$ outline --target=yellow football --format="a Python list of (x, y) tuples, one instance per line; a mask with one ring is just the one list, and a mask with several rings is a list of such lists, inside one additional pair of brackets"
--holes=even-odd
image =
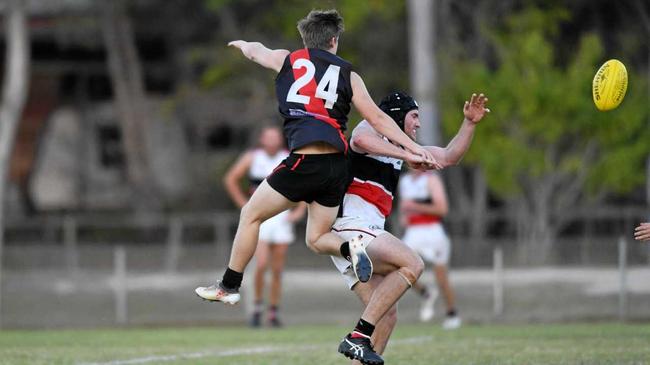
[(620, 105), (626, 93), (628, 82), (628, 78), (626, 69), (623, 63), (615, 59), (611, 59), (604, 63), (597, 72), (593, 80), (592, 86), (593, 100), (598, 110), (602, 111), (606, 111), (614, 109)]

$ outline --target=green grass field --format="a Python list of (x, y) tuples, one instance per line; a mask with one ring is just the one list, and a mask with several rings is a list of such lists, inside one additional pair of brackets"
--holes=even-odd
[[(161, 328), (151, 329), (7, 331), (0, 332), (0, 364), (103, 364), (110, 365), (145, 364), (306, 364), (315, 365), (349, 363), (336, 350), (339, 339), (345, 332), (346, 328), (331, 326), (300, 326), (277, 330), (252, 330), (234, 327), (214, 328)], [(467, 326), (451, 333), (429, 325), (399, 325), (384, 357), (387, 364), (469, 364), (474, 365), (487, 364), (512, 365), (537, 364), (617, 364), (650, 364), (650, 325), (586, 324), (567, 324), (569, 325)]]

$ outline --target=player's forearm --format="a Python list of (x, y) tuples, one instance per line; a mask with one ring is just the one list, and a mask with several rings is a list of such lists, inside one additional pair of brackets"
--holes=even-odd
[(377, 155), (391, 157), (403, 160), (406, 159), (406, 151), (403, 149), (389, 142), (375, 134), (366, 133), (353, 136), (352, 141), (355, 147), (360, 148), (363, 152)]
[(246, 197), (237, 183), (237, 181), (233, 181), (231, 178), (227, 177), (224, 180), (224, 184), (227, 192), (229, 196), (236, 205), (241, 208), (247, 201)]
[(411, 211), (416, 213), (434, 215), (438, 216), (443, 217), (448, 213), (448, 207), (444, 205), (440, 204), (432, 203), (431, 204), (427, 203), (418, 203), (414, 202), (410, 207)]
[(405, 134), (389, 116), (384, 113), (376, 115), (373, 121), (369, 120), (368, 121), (379, 133), (394, 142), (412, 151), (419, 147), (417, 143), (416, 143)]
[(465, 118), (456, 136), (450, 141), (445, 149), (445, 160), (448, 165), (455, 165), (459, 163), (469, 148), (471, 144), (475, 130), (476, 124)]
[(240, 48), (243, 54), (243, 55), (252, 61), (257, 63), (266, 68), (270, 68), (270, 66), (267, 61), (268, 61), (268, 54), (272, 51), (259, 42), (248, 42)]

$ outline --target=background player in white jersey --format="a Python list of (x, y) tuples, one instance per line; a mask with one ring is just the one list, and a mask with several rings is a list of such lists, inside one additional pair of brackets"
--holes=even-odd
[[(293, 209), (284, 211), (261, 224), (259, 234), (259, 240), (255, 254), (256, 264), (254, 289), (255, 301), (254, 311), (250, 323), (252, 327), (260, 327), (264, 307), (264, 298), (265, 276), (270, 265), (272, 275), (270, 285), (268, 323), (273, 327), (281, 327), (281, 322), (278, 315), (281, 295), (281, 279), (288, 247), (295, 239), (293, 223), (302, 218), (307, 207), (302, 203)], [(226, 189), (234, 203), (241, 209), (246, 203), (253, 192), (281, 161), (285, 159), (289, 154), (284, 145), (284, 140), (280, 128), (271, 126), (262, 128), (259, 136), (258, 147), (243, 154), (225, 175), (224, 182)], [(242, 191), (240, 184), (241, 180), (247, 176), (249, 181), (249, 195)]]
[[(349, 287), (361, 300), (365, 306), (361, 319), (353, 332), (344, 338), (338, 350), (348, 357), (359, 361), (363, 364), (383, 364), (383, 359), (378, 355), (383, 352), (397, 319), (397, 302), (409, 287), (416, 282), (425, 266), (416, 252), (384, 229), (385, 220), (391, 212), (393, 196), (396, 190), (403, 159), (411, 165), (409, 153), (379, 133), (363, 120), (354, 130), (351, 137), (350, 170), (352, 181), (345, 195), (340, 216), (331, 229), (346, 239), (357, 237), (364, 243), (374, 266), (372, 278), (367, 283), (360, 282), (355, 276), (349, 262), (339, 257), (332, 256), (332, 260)], [(484, 106), (488, 99), (475, 93), (463, 109), (465, 118), (458, 133), (445, 148), (427, 146), (442, 167), (457, 164), (469, 147), (474, 133), (475, 126), (489, 110)], [(417, 103), (409, 96), (403, 93), (392, 93), (381, 101), (380, 108), (391, 116), (410, 138), (415, 139), (420, 124)], [(359, 356), (357, 338), (370, 338), (373, 345)]]
[[(450, 256), (451, 244), (442, 224), (441, 221), (448, 212), (448, 203), (443, 181), (438, 174), (430, 171), (411, 170), (401, 178), (399, 187), (401, 222), (407, 227), (402, 239), (404, 243), (416, 251), (425, 262), (432, 265), (435, 279), (447, 305), (447, 313), (442, 327), (446, 329), (454, 329), (460, 327), (461, 321), (455, 306), (455, 297), (448, 278), (448, 265)], [(428, 287), (420, 281), (412, 286), (423, 298), (420, 316), (421, 321), (428, 321), (432, 319), (434, 314), (434, 306), (438, 293), (435, 287)]]

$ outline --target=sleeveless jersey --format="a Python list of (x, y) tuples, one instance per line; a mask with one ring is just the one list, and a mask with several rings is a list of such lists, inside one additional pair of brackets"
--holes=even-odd
[[(409, 173), (402, 177), (399, 187), (400, 199), (406, 199), (413, 200), (418, 203), (431, 203), (432, 199), (427, 181), (432, 174), (429, 172), (417, 174)], [(409, 225), (428, 224), (439, 222), (441, 218), (435, 215), (418, 213), (416, 214), (409, 215), (407, 221)]]
[(289, 150), (293, 151), (308, 144), (316, 142), (326, 142), (345, 154), (349, 148), (343, 133), (346, 129), (347, 117), (351, 107), (352, 95), (351, 76), (352, 64), (327, 51), (319, 49), (305, 48), (293, 52), (287, 56), (275, 82), (277, 99), (279, 104), (279, 111), (284, 119), (284, 133), (288, 143)]
[(253, 156), (250, 168), (249, 169), (248, 175), (251, 193), (257, 188), (268, 175), (270, 175), (274, 168), (280, 164), (288, 155), (288, 151), (283, 149), (279, 151), (274, 155), (270, 155), (263, 149), (259, 148), (252, 151)]
[(361, 216), (365, 218), (376, 217), (381, 223), (381, 229), (386, 217), (388, 217), (392, 209), (393, 198), (397, 188), (403, 161), (395, 158), (368, 154), (363, 154), (350, 150), (349, 156), (350, 160), (350, 175), (351, 181), (345, 196), (341, 216)]

